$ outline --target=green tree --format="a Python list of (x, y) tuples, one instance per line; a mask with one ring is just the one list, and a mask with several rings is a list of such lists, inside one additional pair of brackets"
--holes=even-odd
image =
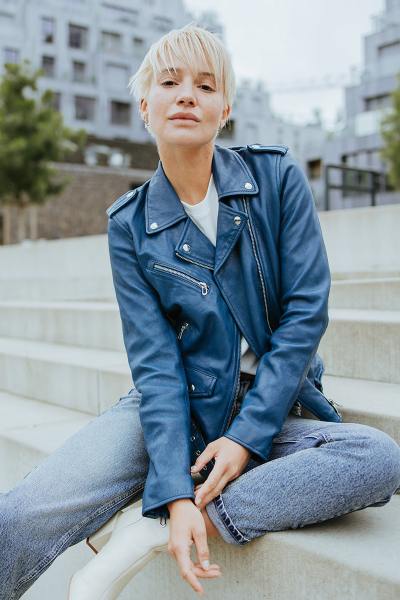
[(4, 74), (0, 81), (0, 206), (11, 205), (17, 207), (18, 221), (18, 241), (25, 238), (27, 218), (28, 209), (34, 205), (41, 205), (62, 191), (69, 182), (69, 178), (61, 177), (52, 164), (63, 160), (69, 154), (83, 147), (86, 140), (86, 133), (82, 130), (74, 131), (64, 126), (62, 116), (54, 107), (54, 94), (50, 89), (39, 93), (37, 82), (43, 71), (39, 69), (32, 71), (29, 61), (25, 61), (21, 64), (6, 64)]
[(400, 190), (400, 71), (397, 75), (398, 81), (398, 87), (391, 93), (393, 108), (381, 121), (381, 135), (385, 144), (380, 154), (384, 160), (388, 162), (389, 166), (388, 177), (391, 184), (396, 190)]

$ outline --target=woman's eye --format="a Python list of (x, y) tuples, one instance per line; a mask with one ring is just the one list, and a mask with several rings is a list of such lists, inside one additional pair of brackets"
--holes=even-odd
[[(170, 84), (175, 84), (175, 82), (171, 80), (166, 80), (161, 83), (162, 86), (170, 87), (169, 83)], [(207, 84), (201, 84), (200, 87), (207, 90), (208, 91), (214, 91), (212, 87)]]

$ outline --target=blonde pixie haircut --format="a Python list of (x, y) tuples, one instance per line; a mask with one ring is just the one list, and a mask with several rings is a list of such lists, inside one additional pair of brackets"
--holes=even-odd
[(170, 67), (174, 66), (174, 58), (182, 61), (193, 74), (200, 70), (201, 64), (206, 64), (210, 72), (215, 75), (217, 91), (222, 91), (224, 99), (224, 105), (232, 106), (236, 90), (236, 83), (229, 53), (219, 38), (211, 32), (192, 23), (190, 23), (179, 29), (173, 29), (151, 45), (136, 73), (131, 76), (128, 85), (129, 90), (139, 104), (142, 98), (147, 98), (152, 84), (162, 69), (167, 69), (171, 73)]

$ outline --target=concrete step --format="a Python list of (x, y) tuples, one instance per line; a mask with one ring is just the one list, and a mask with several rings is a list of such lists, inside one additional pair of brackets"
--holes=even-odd
[[(319, 523), (296, 529), (268, 533), (239, 549), (215, 538), (208, 539), (212, 562), (220, 564), (223, 574), (221, 580), (201, 581), (210, 599), (225, 598), (227, 581), (234, 577), (234, 598), (293, 600), (307, 600), (323, 596), (326, 600), (359, 600), (398, 599), (400, 592), (400, 573), (398, 567), (400, 555), (400, 496), (394, 495), (388, 504), (380, 507), (369, 507)], [(2, 460), (0, 464), (0, 490), (8, 491), (46, 456), (57, 448), (71, 435), (90, 422), (93, 416), (15, 395), (0, 393), (0, 445)], [(128, 585), (121, 598), (142, 598), (148, 600), (161, 593), (160, 586), (162, 581), (162, 596), (167, 600), (187, 600), (190, 590), (187, 583), (179, 578), (176, 563), (167, 553), (163, 553), (143, 569)], [(58, 565), (50, 567), (26, 594), (26, 599), (44, 597), (59, 564), (69, 565), (71, 548), (55, 560)], [(72, 566), (67, 568), (69, 574), (90, 560), (90, 552), (82, 552)], [(282, 578), (282, 564), (289, 575)], [(78, 546), (85, 547), (82, 541)]]
[(329, 299), (329, 308), (362, 309), (387, 310), (400, 310), (400, 277), (384, 278), (376, 278), (370, 278), (356, 279), (332, 281), (331, 289)]
[[(52, 300), (57, 301), (69, 300), (74, 301), (96, 301), (100, 300), (109, 301), (115, 301), (115, 294), (111, 274), (107, 276), (92, 276), (78, 277), (80, 276), (59, 277), (5, 278), (0, 278), (0, 300), (26, 300), (39, 301), (43, 300), (48, 301)], [(105, 271), (108, 272), (108, 265)], [(63, 266), (59, 267), (62, 271)]]
[(132, 387), (132, 378), (125, 353), (120, 352), (85, 348), (20, 339), (0, 338), (0, 389), (67, 408), (97, 414), (115, 402), (115, 398), (127, 393)]
[[(348, 281), (358, 279), (363, 279), (400, 278), (400, 270), (397, 268), (389, 269), (377, 266), (375, 269), (352, 270), (342, 271), (336, 271), (331, 268), (331, 275), (332, 281), (344, 280)], [(347, 257), (346, 260), (349, 265), (349, 257)], [(397, 264), (399, 260), (396, 258)]]
[[(210, 559), (221, 566), (222, 577), (212, 580), (200, 580), (209, 599), (216, 600), (226, 597), (229, 584), (229, 598), (252, 600), (307, 600), (321, 598), (325, 600), (397, 600), (400, 594), (399, 551), (400, 521), (400, 496), (393, 496), (389, 503), (381, 507), (370, 507), (319, 523), (292, 530), (269, 532), (240, 548), (229, 545), (219, 539), (209, 538)], [(191, 593), (186, 583), (177, 577), (176, 563), (167, 555), (162, 553), (157, 560), (147, 565), (126, 588), (127, 598), (149, 600), (161, 594), (165, 600), (187, 600)]]
[(125, 352), (123, 341), (121, 321), (117, 303), (94, 301), (87, 302), (67, 301), (28, 301), (18, 300), (6, 301), (2, 300), (0, 304), (0, 313), (2, 317), (0, 321), (0, 336), (40, 341), (89, 348), (111, 350)]
[(2, 459), (0, 463), (0, 491), (6, 491), (12, 487), (38, 464), (38, 462), (52, 452), (79, 429), (92, 420), (94, 416), (84, 412), (69, 409), (43, 402), (24, 396), (0, 391), (0, 454)]
[(354, 422), (366, 424), (386, 432), (400, 445), (400, 384), (383, 383), (369, 380), (330, 376), (324, 374), (322, 379), (324, 394), (327, 398), (333, 399), (339, 406), (344, 422)]
[[(125, 354), (119, 310), (116, 302), (46, 302), (14, 300), (4, 301), (0, 302), (0, 336), (81, 347), (115, 351)], [(354, 377), (391, 382), (400, 382), (400, 371), (397, 366), (400, 362), (400, 311), (329, 308), (330, 323), (327, 330), (321, 341), (319, 351), (326, 361), (326, 372), (333, 375)]]
[(355, 309), (330, 309), (329, 314), (330, 321), (326, 331), (321, 340), (318, 351), (324, 360), (327, 374), (343, 377), (359, 378), (391, 383), (400, 383), (400, 311), (386, 311)]

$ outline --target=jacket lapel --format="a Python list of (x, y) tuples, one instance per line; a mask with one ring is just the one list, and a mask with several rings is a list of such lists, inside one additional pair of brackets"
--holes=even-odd
[(259, 190), (256, 182), (243, 159), (236, 152), (230, 149), (215, 145), (212, 163), (212, 170), (219, 203), (216, 244), (215, 248), (208, 238), (197, 226), (187, 214), (175, 190), (166, 176), (160, 160), (156, 171), (150, 181), (147, 192), (145, 213), (146, 217), (146, 233), (152, 235), (182, 220), (186, 219), (180, 238), (175, 248), (175, 254), (184, 260), (193, 261), (201, 266), (218, 271), (228, 257), (247, 222), (247, 215), (237, 207), (238, 203), (232, 196), (255, 195)]

